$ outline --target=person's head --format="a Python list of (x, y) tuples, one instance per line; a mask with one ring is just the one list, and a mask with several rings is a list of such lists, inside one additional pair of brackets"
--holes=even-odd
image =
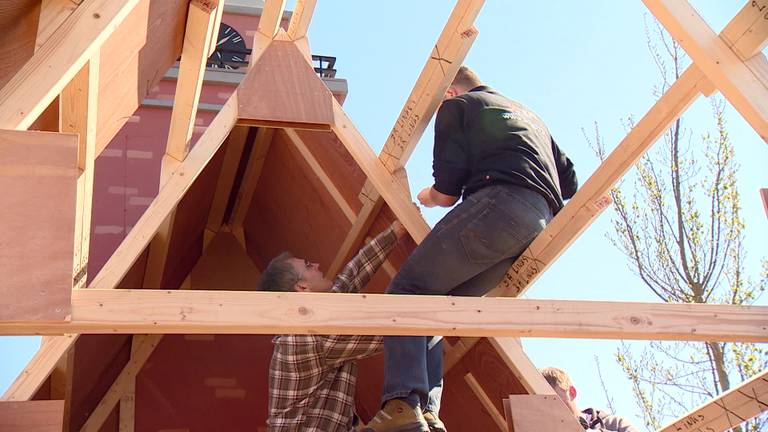
[(575, 416), (579, 416), (580, 412), (576, 403), (575, 400), (577, 392), (570, 378), (565, 371), (553, 367), (549, 367), (540, 370), (541, 373), (556, 393), (567, 406)]
[(453, 81), (446, 91), (443, 100), (454, 97), (455, 97), (483, 84), (478, 75), (472, 70), (468, 66), (461, 65)]
[(266, 291), (285, 291), (308, 292), (330, 292), (332, 287), (332, 281), (326, 279), (320, 270), (318, 264), (305, 259), (297, 258), (287, 252), (283, 252), (272, 260), (262, 274), (259, 283), (259, 290)]

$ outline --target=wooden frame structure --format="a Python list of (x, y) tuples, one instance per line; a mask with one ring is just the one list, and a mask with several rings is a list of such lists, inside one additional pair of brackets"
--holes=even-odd
[[(361, 295), (279, 294), (205, 289), (206, 267), (232, 268), (212, 284), (246, 288), (236, 274), (257, 275), (282, 242), (322, 261), (333, 275), (365, 238), (396, 218), (407, 228), (413, 242), (399, 248), (390, 259), (388, 275), (380, 276), (371, 292), (379, 292), (411, 249), (430, 229), (411, 202), (403, 168), (479, 31), (473, 26), (484, 0), (458, 0), (379, 156), (312, 70), (307, 33), (316, 1), (300, 0), (283, 30), (285, 0), (267, 0), (254, 33), (248, 73), (196, 142), (192, 141), (207, 59), (214, 48), (224, 7), (223, 0), (84, 0), (76, 7), (64, 0), (13, 0), (18, 8), (10, 10), (40, 23), (37, 32), (22, 40), (29, 60), (1, 73), (0, 148), (72, 148), (54, 161), (25, 162), (39, 167), (26, 174), (34, 180), (51, 175), (51, 166), (63, 166), (55, 174), (68, 177), (68, 200), (51, 200), (42, 195), (33, 204), (42, 212), (59, 215), (74, 228), (54, 238), (68, 251), (57, 250), (56, 261), (71, 264), (72, 273), (51, 272), (44, 283), (67, 287), (67, 297), (48, 295), (28, 307), (0, 309), (0, 334), (46, 334), (39, 351), (1, 400), (0, 409), (13, 402), (34, 412), (31, 398), (63, 400), (63, 429), (100, 430), (111, 417), (117, 431), (134, 431), (141, 397), (137, 377), (151, 358), (183, 339), (162, 334), (199, 334), (182, 340), (213, 340), (211, 334), (267, 334), (279, 332), (387, 333), (455, 336), (446, 350), (445, 378), (461, 384), (446, 396), (446, 410), (461, 406), (476, 428), (507, 430), (502, 399), (514, 391), (552, 399), (552, 392), (513, 336), (768, 341), (768, 308), (719, 305), (631, 304), (542, 300)], [(768, 40), (768, 23), (762, 2), (749, 1), (718, 36), (685, 0), (644, 0), (646, 6), (689, 53), (694, 62), (651, 108), (512, 267), (491, 296), (519, 297), (610, 203), (606, 193), (698, 96), (720, 91), (765, 140), (768, 134), (768, 63), (761, 51)], [(87, 275), (95, 174), (94, 162), (167, 69), (180, 56), (181, 62), (156, 198), (97, 275)], [(765, 373), (691, 413), (714, 431), (765, 411)], [(88, 361), (116, 364), (101, 387), (101, 398), (74, 406), (84, 364), (76, 354), (90, 345), (112, 346), (113, 356)], [(292, 219), (280, 212), (300, 206), (323, 213), (313, 245), (338, 244), (315, 253), (306, 245), (307, 231), (285, 229)], [(273, 192), (280, 180), (279, 166), (295, 166), (301, 184), (319, 191), (316, 201), (293, 203)], [(219, 398), (245, 398), (247, 390), (224, 378), (210, 377), (206, 382)], [(0, 153), (0, 182), (18, 174), (19, 162)], [(12, 307), (25, 296), (23, 283), (8, 287)], [(448, 415), (445, 420), (461, 431), (468, 420)], [(377, 396), (361, 395), (362, 405), (377, 406)], [(49, 115), (54, 118), (46, 133), (35, 131)], [(0, 267), (33, 254), (3, 257)], [(14, 242), (35, 240), (26, 233), (15, 233)], [(736, 413), (722, 401), (748, 407)], [(89, 338), (80, 334), (132, 334)], [(19, 215), (0, 213), (4, 222)], [(111, 47), (121, 45), (119, 59)], [(162, 31), (150, 26), (162, 20)], [(423, 310), (434, 311), (424, 320)]]

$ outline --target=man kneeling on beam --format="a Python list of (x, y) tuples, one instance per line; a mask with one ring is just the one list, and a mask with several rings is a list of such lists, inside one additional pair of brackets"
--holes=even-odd
[[(382, 349), (382, 336), (318, 335), (279, 335), (274, 338), (274, 349), (269, 372), (269, 414), (267, 422), (269, 432), (345, 432), (354, 431), (358, 422), (354, 409), (354, 400), (357, 371), (356, 360), (374, 355)], [(260, 279), (259, 289), (266, 291), (327, 292), (351, 293), (358, 292), (366, 285), (385, 260), (397, 242), (407, 231), (398, 221), (361, 249), (333, 281), (325, 279), (317, 264), (284, 252), (272, 260)]]

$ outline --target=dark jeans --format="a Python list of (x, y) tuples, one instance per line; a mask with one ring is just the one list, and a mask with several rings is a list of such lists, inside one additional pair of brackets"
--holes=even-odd
[[(511, 185), (492, 185), (475, 192), (448, 213), (433, 229), (404, 263), (388, 287), (387, 293), (398, 294), (482, 296), (496, 286), (514, 261), (543, 229), (553, 216), (545, 199), (533, 190)], [(438, 413), (442, 388), (442, 338), (419, 336), (384, 336), (385, 370), (383, 401), (417, 395), (423, 409)]]

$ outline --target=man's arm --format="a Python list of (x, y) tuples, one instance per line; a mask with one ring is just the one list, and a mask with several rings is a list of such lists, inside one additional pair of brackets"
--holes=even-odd
[(552, 138), (552, 150), (555, 161), (559, 179), (559, 185), (563, 199), (570, 199), (575, 194), (578, 187), (578, 182), (574, 168), (574, 164), (572, 162), (559, 147), (556, 142)]
[(382, 336), (338, 335), (332, 335), (326, 337), (325, 350), (325, 357), (327, 364), (331, 365), (338, 366), (345, 362), (356, 360), (372, 356), (380, 351), (382, 347)]
[[(438, 111), (435, 122), (435, 133), (433, 153), (433, 167), (434, 185), (430, 188), (426, 188), (427, 192), (422, 191), (419, 195), (419, 200), (425, 205), (431, 202), (446, 207), (453, 205), (461, 195), (464, 186), (470, 173), (468, 161), (466, 137), (463, 130), (466, 101), (460, 98), (453, 98), (443, 102)], [(422, 201), (422, 193), (427, 195)], [(426, 198), (430, 199), (426, 204)]]
[(604, 427), (602, 430), (606, 431), (615, 432), (641, 432), (636, 428), (625, 419), (622, 417), (614, 415), (607, 415), (601, 418)]
[(397, 220), (391, 227), (381, 233), (373, 240), (361, 249), (353, 259), (348, 263), (337, 277), (334, 283), (334, 291), (347, 293), (352, 292), (359, 292), (369, 281), (383, 263), (388, 255), (394, 247), (398, 239), (403, 236), (406, 232), (402, 225)]

